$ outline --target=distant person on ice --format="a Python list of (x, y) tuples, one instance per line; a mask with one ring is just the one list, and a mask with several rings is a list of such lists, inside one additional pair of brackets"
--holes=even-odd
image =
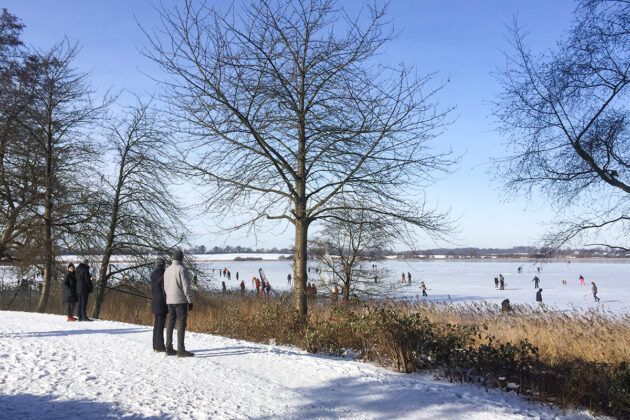
[(499, 281), (498, 277), (495, 277), (494, 280), (495, 285), (495, 289), (498, 289), (499, 285)]
[(542, 304), (542, 293), (543, 289), (542, 288), (538, 288), (540, 289), (536, 292), (536, 302), (539, 302), (537, 303)]
[(505, 313), (509, 312), (511, 311), (511, 307), (509, 299), (504, 299), (501, 304), (502, 312)]
[(245, 293), (245, 284), (243, 279), (240, 284), (241, 294), (242, 295), (246, 294)]
[(428, 294), (426, 292), (427, 288), (423, 280), (420, 285), (420, 286), (422, 290), (422, 296), (428, 296)]
[(407, 279), (409, 284), (411, 284), (411, 274), (409, 271), (407, 274)]
[(534, 286), (535, 288), (539, 288), (539, 284), (540, 280), (538, 277), (539, 276), (533, 276), (535, 277), (531, 280), (534, 282)]
[(155, 270), (151, 273), (152, 307), (152, 312), (154, 315), (153, 342), (153, 348), (154, 352), (165, 352), (166, 348), (164, 342), (164, 330), (166, 322), (166, 318), (168, 313), (168, 307), (166, 303), (166, 296), (164, 290), (164, 283), (165, 261), (163, 258), (158, 258), (155, 263)]
[(73, 316), (74, 310), (78, 300), (78, 297), (76, 289), (76, 276), (74, 271), (75, 267), (73, 263), (68, 263), (68, 270), (65, 277), (63, 285), (64, 287), (64, 293), (63, 297), (67, 305), (67, 321), (71, 322), (78, 320)]
[[(176, 354), (179, 357), (192, 357), (194, 354), (185, 350), (185, 331), (188, 311), (192, 310), (193, 304), (190, 276), (187, 269), (183, 266), (183, 252), (177, 249), (173, 254), (173, 260), (171, 265), (165, 270), (164, 277), (164, 287), (169, 314), (169, 320), (167, 328), (166, 341), (166, 352), (168, 356)], [(174, 326), (177, 320), (178, 335), (177, 352), (174, 351), (172, 340)]]
[(581, 285), (585, 285), (585, 280), (583, 276), (581, 275), (579, 276), (580, 284)]
[(290, 285), (291, 283), (292, 278), (290, 272), (287, 276), (287, 284)]
[(505, 283), (504, 278), (501, 274), (499, 278), (500, 286), (500, 290), (505, 290)]
[(595, 302), (599, 302), (600, 300), (601, 299), (597, 297), (598, 290), (597, 287), (594, 282), (591, 282), (592, 287), (592, 291)]
[(86, 314), (88, 298), (89, 294), (93, 292), (93, 286), (89, 266), (89, 259), (84, 259), (82, 263), (76, 268), (76, 290), (78, 298), (78, 321), (92, 321)]

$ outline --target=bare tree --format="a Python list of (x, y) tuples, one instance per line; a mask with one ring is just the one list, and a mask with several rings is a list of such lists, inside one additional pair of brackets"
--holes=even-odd
[(4, 9), (0, 19), (0, 225), (2, 229), (0, 236), (0, 260), (12, 260), (25, 255), (25, 247), (34, 228), (34, 208), (37, 196), (37, 183), (38, 175), (34, 169), (38, 167), (37, 162), (38, 158), (23, 126), (27, 108), (32, 101), (32, 93), (35, 85), (33, 76), (37, 68), (37, 63), (26, 55), (22, 48), (19, 36), (23, 26), (15, 17)]
[[(169, 74), (164, 80), (173, 121), (181, 133), (182, 161), (189, 174), (207, 189), (206, 211), (217, 216), (225, 228), (256, 226), (266, 220), (289, 222), (295, 229), (295, 303), (298, 311), (306, 315), (307, 243), (309, 228), (314, 221), (325, 218), (337, 210), (364, 211), (384, 216), (400, 218), (422, 227), (424, 223), (411, 198), (423, 191), (410, 188), (431, 179), (435, 171), (446, 171), (452, 162), (448, 153), (437, 154), (429, 152), (428, 143), (443, 128), (447, 111), (436, 110), (435, 97), (441, 87), (430, 88), (431, 76), (417, 77), (413, 71), (402, 65), (395, 68), (377, 65), (376, 58), (394, 35), (384, 9), (373, 8), (353, 19), (335, 0), (256, 1), (222, 14), (203, 1), (198, 7), (189, 0), (179, 9), (162, 11), (162, 29), (149, 37), (151, 49), (146, 53)], [(343, 202), (357, 203), (357, 207), (349, 208)]]
[[(118, 274), (151, 265), (150, 254), (165, 255), (173, 245), (183, 242), (185, 231), (181, 218), (181, 210), (169, 190), (173, 169), (167, 157), (169, 141), (167, 134), (160, 130), (155, 114), (148, 105), (138, 100), (138, 105), (124, 109), (122, 118), (111, 118), (107, 128), (108, 162), (113, 163), (114, 173), (102, 175), (100, 215), (94, 221), (92, 234), (86, 238), (97, 249), (102, 250), (97, 286), (97, 292), (94, 318), (98, 318), (110, 278)], [(122, 253), (133, 259), (110, 271), (111, 255)]]
[(52, 47), (49, 51), (36, 54), (39, 68), (32, 104), (28, 109), (28, 123), (23, 126), (28, 131), (29, 139), (34, 145), (36, 154), (43, 161), (42, 176), (38, 184), (41, 227), (40, 235), (43, 258), (43, 285), (36, 311), (43, 312), (47, 309), (48, 297), (55, 270), (54, 263), (59, 246), (70, 235), (80, 233), (80, 225), (93, 217), (88, 205), (94, 198), (90, 180), (93, 169), (88, 162), (94, 157), (95, 147), (90, 131), (98, 120), (109, 101), (99, 105), (94, 104), (91, 98), (92, 92), (87, 84), (87, 76), (72, 67), (78, 49), (64, 41)]
[(513, 29), (514, 50), (501, 77), (504, 92), (498, 97), (496, 112), (501, 128), (509, 137), (512, 154), (507, 160), (498, 162), (497, 174), (506, 181), (508, 191), (525, 192), (529, 198), (532, 192), (539, 191), (547, 195), (559, 213), (556, 228), (544, 236), (544, 252), (551, 252), (573, 240), (600, 238), (606, 245), (626, 248), (630, 216), (630, 149), (628, 100), (630, 92), (630, 2), (618, 0), (585, 0), (578, 3), (575, 13), (575, 23), (566, 38), (560, 41), (556, 49), (544, 55), (536, 55), (530, 52), (517, 25)]
[[(404, 222), (397, 218), (385, 217), (363, 210), (344, 210), (337, 211), (335, 217), (324, 219), (319, 234), (308, 243), (311, 254), (321, 264), (322, 268), (318, 281), (319, 285), (334, 293), (336, 286), (341, 292), (343, 301), (348, 301), (351, 295), (374, 296), (385, 296), (399, 289), (401, 284), (384, 281), (389, 273), (385, 268), (373, 268), (373, 262), (382, 257), (382, 251), (389, 248), (395, 243), (405, 243), (412, 238), (407, 230)], [(433, 212), (425, 212), (424, 220), (433, 223), (431, 232), (441, 232), (448, 225), (441, 214)], [(351, 208), (359, 206), (347, 206)]]

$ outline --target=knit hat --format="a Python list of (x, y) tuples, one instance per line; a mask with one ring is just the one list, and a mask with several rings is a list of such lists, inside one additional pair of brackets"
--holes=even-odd
[(173, 252), (173, 259), (176, 261), (182, 262), (183, 260), (184, 255), (182, 251), (178, 249)]
[(86, 258), (81, 262), (85, 265), (89, 265), (89, 259)]

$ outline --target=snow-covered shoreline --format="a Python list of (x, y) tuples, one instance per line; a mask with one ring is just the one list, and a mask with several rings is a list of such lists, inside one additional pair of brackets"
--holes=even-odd
[(401, 374), (358, 361), (311, 354), (292, 347), (264, 345), (205, 334), (186, 333), (187, 349), (196, 353), (193, 359), (180, 359), (151, 352), (151, 327), (107, 321), (88, 323), (68, 323), (59, 315), (0, 311), (0, 396), (1, 416), (8, 418), (52, 419), (122, 417), (140, 418), (293, 419), (329, 418), (364, 419), (394, 418), (399, 419), (593, 419), (586, 411), (564, 412), (526, 401), (515, 395), (468, 384), (458, 385), (436, 380), (425, 374)]

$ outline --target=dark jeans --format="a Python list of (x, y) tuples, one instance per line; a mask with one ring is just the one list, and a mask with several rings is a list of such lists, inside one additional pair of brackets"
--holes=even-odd
[(164, 337), (164, 331), (166, 320), (167, 314), (155, 314), (154, 317), (153, 342), (153, 350), (165, 350)]
[(89, 318), (88, 317), (86, 313), (88, 298), (89, 294), (79, 294), (78, 297), (78, 306), (77, 315), (79, 319), (80, 320)]
[(77, 302), (67, 302), (67, 316), (69, 317), (73, 317), (75, 307)]
[(173, 328), (177, 319), (177, 328), (178, 332), (177, 336), (178, 342), (177, 347), (177, 351), (180, 352), (185, 350), (184, 341), (188, 307), (188, 303), (182, 304), (168, 304), (169, 312), (169, 318), (166, 335), (166, 345), (167, 349), (173, 347), (172, 337), (173, 335)]
[(601, 301), (599, 300), (601, 299), (597, 297), (597, 293), (594, 293), (593, 296), (594, 296), (594, 300), (597, 302)]

